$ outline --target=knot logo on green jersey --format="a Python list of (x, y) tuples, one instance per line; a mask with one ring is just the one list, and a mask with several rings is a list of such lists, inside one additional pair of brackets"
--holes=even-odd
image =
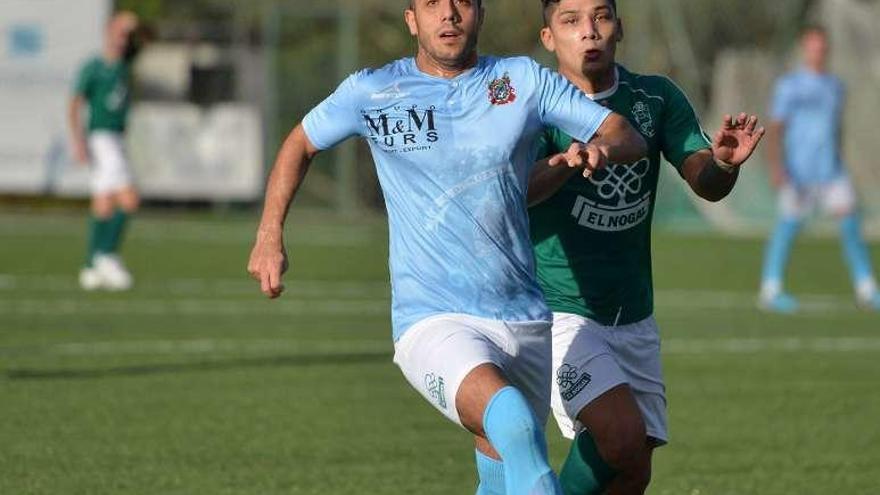
[(445, 395), (445, 386), (444, 379), (431, 373), (425, 374), (425, 389), (430, 397), (437, 405), (443, 409), (447, 409), (447, 403)]
[(397, 106), (389, 108), (362, 111), (368, 131), (368, 137), (385, 151), (393, 153), (407, 153), (417, 151), (427, 151), (433, 148), (432, 144), (438, 141), (440, 136), (437, 129), (435, 116), (436, 106), (430, 106), (423, 109), (415, 105), (409, 107)]
[(642, 134), (648, 137), (655, 137), (656, 132), (652, 115), (650, 111), (650, 107), (643, 101), (637, 101), (632, 108), (633, 116)]
[(651, 190), (645, 191), (646, 182), (645, 178), (650, 170), (650, 160), (646, 158), (632, 165), (623, 165), (613, 164), (594, 173), (589, 180), (595, 187), (596, 194), (601, 201), (594, 201), (579, 194), (576, 200), (571, 213), (581, 226), (604, 232), (614, 232), (627, 230), (647, 220), (650, 210), (652, 195)]
[(501, 78), (493, 80), (489, 85), (489, 98), (492, 105), (503, 105), (511, 103), (516, 100), (516, 89), (512, 86), (510, 77), (508, 73), (505, 73)]
[(571, 401), (573, 399), (588, 386), (592, 379), (590, 373), (580, 373), (577, 367), (567, 364), (563, 364), (557, 371), (557, 382), (562, 398), (567, 401)]

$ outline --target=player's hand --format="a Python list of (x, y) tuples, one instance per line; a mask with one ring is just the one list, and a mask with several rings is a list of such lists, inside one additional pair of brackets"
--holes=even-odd
[(758, 128), (758, 120), (757, 116), (742, 113), (734, 120), (730, 114), (724, 117), (722, 128), (715, 134), (712, 145), (713, 154), (715, 159), (724, 164), (735, 167), (741, 166), (753, 153), (767, 131), (762, 127)]
[(252, 278), (258, 281), (262, 292), (271, 299), (275, 299), (281, 296), (284, 290), (282, 282), (282, 276), (288, 270), (289, 264), (286, 250), (283, 245), (280, 233), (276, 234), (260, 230), (257, 235), (257, 239), (251, 253), (247, 269)]
[(566, 152), (558, 154), (550, 158), (547, 164), (551, 167), (562, 166), (566, 166), (570, 168), (583, 168), (583, 176), (588, 179), (595, 171), (607, 166), (608, 160), (608, 155), (607, 150), (602, 147), (593, 144), (574, 142)]
[(88, 164), (89, 160), (87, 145), (84, 139), (78, 139), (74, 140), (73, 147), (73, 157), (77, 164), (84, 165)]

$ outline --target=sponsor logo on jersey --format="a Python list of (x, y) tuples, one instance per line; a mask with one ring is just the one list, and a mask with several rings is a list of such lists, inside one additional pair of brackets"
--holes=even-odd
[(118, 83), (114, 88), (112, 92), (108, 93), (105, 100), (105, 105), (108, 110), (113, 111), (120, 111), (125, 105), (128, 99), (128, 90), (124, 83)]
[(648, 137), (654, 137), (656, 133), (653, 119), (649, 105), (642, 101), (637, 101), (633, 106), (632, 110), (634, 119), (637, 123), (642, 134)]
[(630, 166), (613, 164), (593, 174), (589, 180), (596, 188), (596, 193), (602, 202), (592, 200), (580, 195), (576, 197), (571, 214), (581, 226), (604, 232), (615, 232), (624, 231), (639, 225), (647, 219), (650, 211), (652, 196), (652, 191), (643, 192), (646, 176), (650, 168), (650, 160), (645, 158)]
[(509, 74), (505, 73), (501, 78), (493, 80), (489, 85), (488, 91), (491, 104), (496, 105), (505, 105), (515, 101), (517, 93), (511, 82)]
[(379, 100), (383, 100), (404, 98), (410, 95), (406, 93), (401, 90), (399, 83), (395, 83), (392, 87), (385, 90), (384, 91), (371, 94), (370, 98), (375, 101)]
[(388, 108), (362, 111), (369, 138), (385, 151), (393, 153), (407, 153), (431, 150), (440, 137), (437, 127), (435, 114), (436, 106), (421, 107), (417, 105), (405, 106), (398, 105)]
[(447, 403), (445, 395), (445, 384), (443, 378), (432, 373), (425, 374), (425, 388), (428, 394), (435, 403), (444, 410), (447, 409)]
[(571, 401), (588, 386), (592, 379), (591, 375), (585, 372), (581, 373), (578, 368), (568, 364), (563, 364), (557, 371), (557, 382), (562, 398), (567, 401)]

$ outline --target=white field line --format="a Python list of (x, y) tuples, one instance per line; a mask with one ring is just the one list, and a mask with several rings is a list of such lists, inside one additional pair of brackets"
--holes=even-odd
[[(0, 348), (0, 355), (32, 356), (39, 355), (85, 357), (118, 356), (175, 356), (232, 354), (241, 355), (296, 354), (309, 355), (320, 354), (392, 352), (393, 346), (389, 335), (389, 339), (351, 340), (318, 340), (270, 339), (248, 340), (197, 339), (193, 340), (157, 340), (122, 342), (61, 343), (43, 346)], [(693, 339), (684, 337), (665, 339), (662, 351), (663, 355), (749, 355), (769, 353), (880, 353), (880, 337), (814, 337)]]
[(662, 353), (672, 355), (695, 354), (705, 355), (718, 354), (798, 353), (856, 353), (860, 352), (873, 353), (880, 352), (880, 337), (839, 337), (800, 337), (778, 338), (731, 338), (709, 339), (671, 338), (662, 342)]
[[(658, 311), (733, 311), (754, 309), (756, 305), (756, 293), (740, 291), (709, 290), (657, 290), (655, 296), (655, 304)], [(194, 278), (172, 278), (164, 280), (150, 280), (138, 283), (136, 288), (140, 293), (159, 294), (166, 296), (191, 296), (189, 298), (258, 295), (257, 283), (244, 276), (240, 278), (212, 279)], [(314, 298), (387, 300), (390, 295), (390, 285), (386, 282), (326, 281), (287, 279), (286, 284), (286, 298)], [(74, 275), (53, 275), (25, 276), (0, 274), (0, 299), (4, 292), (81, 293)], [(841, 295), (823, 294), (798, 295), (805, 315), (856, 312), (853, 297)], [(75, 300), (55, 301), (68, 307), (79, 301)], [(127, 301), (136, 308), (138, 300)], [(186, 304), (189, 300), (183, 299), (180, 304)], [(89, 302), (99, 305), (105, 302)]]
[(266, 339), (254, 340), (219, 340), (213, 339), (112, 342), (66, 343), (28, 348), (0, 348), (0, 354), (34, 354), (60, 356), (83, 356), (88, 357), (111, 356), (139, 356), (239, 354), (317, 354), (362, 352), (392, 352), (393, 346), (390, 337), (388, 339), (323, 341)]
[[(175, 242), (186, 241), (219, 244), (235, 244), (252, 242), (256, 231), (256, 222), (253, 230), (240, 224), (207, 224), (202, 222), (186, 220), (171, 220), (166, 223), (153, 219), (143, 219), (137, 221), (136, 225), (131, 231), (132, 240), (163, 241)], [(286, 242), (291, 245), (320, 246), (361, 246), (385, 238), (380, 226), (346, 225), (335, 225), (325, 226), (311, 225), (299, 227), (292, 225), (286, 231)], [(73, 219), (61, 219), (45, 220), (34, 222), (33, 217), (10, 215), (0, 215), (0, 235), (7, 238), (30, 237), (65, 237), (86, 230), (85, 216), (80, 222)]]
[(313, 300), (305, 301), (288, 299), (273, 302), (265, 301), (246, 302), (204, 299), (187, 299), (169, 300), (143, 299), (116, 301), (96, 301), (45, 299), (20, 299), (12, 301), (0, 301), (0, 315), (39, 316), (113, 315), (124, 316), (233, 316), (260, 315), (305, 316), (313, 315), (378, 316), (386, 315), (389, 311), (389, 301), (385, 299), (369, 300)]
[[(659, 312), (667, 309), (688, 311), (697, 310), (714, 310), (718, 311), (752, 309), (757, 307), (757, 292), (730, 291), (720, 290), (682, 290), (669, 289), (655, 291), (655, 307)], [(832, 294), (797, 294), (802, 312), (814, 314), (845, 312), (856, 312), (854, 297)]]
[[(169, 295), (216, 296), (253, 295), (260, 293), (258, 283), (243, 275), (239, 278), (212, 279), (196, 278), (174, 278), (163, 280), (152, 280), (144, 282), (136, 282), (137, 291), (156, 292)], [(285, 282), (287, 295), (306, 297), (342, 297), (363, 298), (389, 297), (390, 285), (386, 282), (370, 282), (303, 280), (291, 279)], [(21, 276), (0, 274), (0, 294), (4, 291), (28, 291), (60, 293), (68, 292), (81, 293), (75, 275), (53, 275)]]

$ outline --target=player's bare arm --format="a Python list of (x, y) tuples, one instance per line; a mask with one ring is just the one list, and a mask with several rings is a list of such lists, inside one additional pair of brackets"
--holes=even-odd
[(84, 164), (88, 162), (88, 155), (86, 135), (83, 123), (82, 110), (86, 103), (84, 98), (80, 95), (74, 95), (70, 101), (68, 111), (68, 117), (72, 143), (72, 149), (76, 162), (80, 164)]
[(597, 170), (604, 167), (609, 163), (635, 163), (647, 154), (647, 144), (643, 138), (624, 117), (612, 113), (604, 122), (595, 136), (589, 143), (574, 142), (567, 151), (538, 162), (531, 175), (528, 194), (528, 202), (530, 206), (541, 203), (555, 194), (567, 180), (579, 172), (587, 179)]
[(256, 280), (260, 282), (261, 290), (266, 296), (272, 299), (279, 298), (283, 291), (282, 278), (288, 267), (287, 255), (283, 240), (283, 228), (290, 205), (303, 180), (314, 157), (319, 151), (308, 139), (300, 124), (290, 134), (283, 144), (274, 165), (269, 178), (262, 217), (248, 265), (248, 272)]
[(688, 157), (682, 166), (682, 174), (694, 192), (707, 201), (716, 202), (722, 200), (731, 192), (737, 181), (740, 166), (750, 158), (765, 134), (765, 129), (758, 126), (758, 117), (742, 113), (735, 119), (729, 115), (725, 116), (721, 128), (713, 137), (711, 150), (706, 150), (695, 153)]

